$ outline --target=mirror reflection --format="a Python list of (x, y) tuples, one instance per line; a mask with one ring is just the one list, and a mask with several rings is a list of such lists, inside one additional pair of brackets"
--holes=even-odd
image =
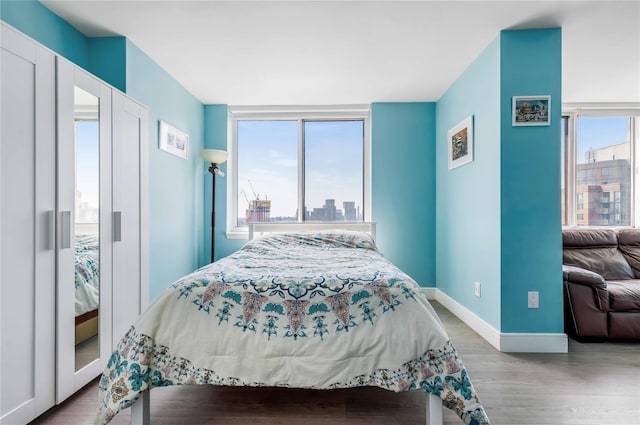
[(100, 272), (99, 267), (99, 116), (99, 98), (75, 86), (74, 93), (75, 133), (75, 221), (74, 226), (75, 244), (75, 370), (77, 371), (99, 357), (99, 343), (98, 332)]

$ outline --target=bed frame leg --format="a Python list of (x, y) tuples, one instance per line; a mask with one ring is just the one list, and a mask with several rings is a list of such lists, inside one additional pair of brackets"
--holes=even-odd
[(150, 425), (150, 390), (146, 390), (141, 393), (139, 398), (131, 407), (131, 421), (132, 425)]
[(442, 402), (441, 398), (432, 394), (433, 393), (427, 393), (426, 408), (426, 425), (443, 425), (442, 406)]

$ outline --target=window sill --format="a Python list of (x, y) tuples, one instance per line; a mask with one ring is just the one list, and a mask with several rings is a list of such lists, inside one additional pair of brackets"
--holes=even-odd
[(241, 239), (248, 240), (248, 231), (246, 230), (237, 230), (233, 229), (235, 230), (227, 231), (226, 234), (227, 239)]

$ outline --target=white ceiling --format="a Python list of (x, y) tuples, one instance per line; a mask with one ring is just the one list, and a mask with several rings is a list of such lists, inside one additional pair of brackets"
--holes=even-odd
[(274, 1), (143, 1), (45, 0), (43, 4), (88, 36), (125, 36), (152, 58), (204, 104), (264, 105), (351, 104), (390, 101), (436, 101), (464, 70), (503, 29), (563, 27), (563, 102), (640, 102), (640, 1)]

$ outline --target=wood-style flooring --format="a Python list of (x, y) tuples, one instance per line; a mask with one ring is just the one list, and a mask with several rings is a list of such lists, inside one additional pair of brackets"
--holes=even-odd
[(98, 335), (96, 335), (75, 346), (75, 370), (77, 371), (99, 357), (99, 344)]
[[(580, 343), (570, 339), (569, 354), (510, 354), (498, 352), (437, 302), (432, 302), (465, 364), (479, 396), (493, 424), (516, 425), (534, 424), (591, 425), (640, 425), (640, 343)], [(153, 425), (268, 425), (368, 425), (425, 424), (425, 395), (420, 391), (394, 393), (375, 388), (318, 391), (289, 389), (216, 387), (210, 386), (159, 387), (151, 391), (151, 421)], [(93, 423), (97, 400), (97, 380), (62, 404), (52, 409), (31, 424), (37, 425), (88, 425)], [(112, 425), (130, 424), (130, 412), (129, 408), (114, 418)], [(446, 409), (444, 416), (445, 425), (462, 424), (456, 415)]]

